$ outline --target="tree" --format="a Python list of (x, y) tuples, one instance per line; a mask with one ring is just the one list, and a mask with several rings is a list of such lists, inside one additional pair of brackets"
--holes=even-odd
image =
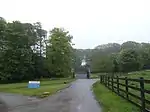
[(146, 47), (146, 48), (141, 49), (140, 53), (141, 59), (141, 63), (143, 64), (143, 68), (146, 69), (150, 69), (150, 47)]
[(99, 56), (99, 60), (98, 58), (92, 59), (92, 65), (91, 63), (92, 68), (92, 72), (106, 72), (104, 73), (108, 72), (112, 72), (113, 70), (113, 63), (112, 59), (110, 55), (105, 56), (107, 55), (103, 56)]
[(1, 56), (4, 51), (6, 47), (5, 44), (6, 46), (5, 35), (6, 37), (6, 32), (7, 24), (5, 20), (1, 17), (0, 18), (0, 55), (1, 53)]
[(120, 44), (116, 43), (110, 43), (106, 44), (100, 45), (94, 48), (98, 50), (101, 52), (109, 54), (112, 53), (119, 52), (121, 48)]
[(119, 60), (120, 62), (118, 53), (114, 53), (111, 55), (112, 65), (112, 69), (113, 73), (119, 72), (120, 70), (119, 65), (120, 64)]
[[(1, 64), (0, 68), (1, 72), (0, 76), (1, 78), (1, 80), (22, 80), (23, 78), (27, 78), (32, 77), (31, 75), (32, 69), (31, 71), (32, 65), (32, 52), (31, 45), (33, 45), (33, 42), (28, 40), (32, 40), (32, 36), (29, 33), (29, 28), (26, 27), (27, 24), (23, 24), (18, 21), (14, 21), (13, 23), (7, 23), (6, 25), (5, 34), (3, 34), (4, 39), (3, 37), (4, 45), (1, 47), (3, 47), (3, 51), (2, 51), (0, 60)], [(5, 49), (4, 47), (5, 45)]]
[(42, 30), (42, 26), (40, 22), (35, 22), (37, 23), (34, 23), (35, 30), (37, 39), (36, 42), (35, 47), (34, 45), (34, 49), (38, 55), (42, 58), (43, 55), (45, 55), (47, 54), (43, 52), (46, 52), (47, 41), (46, 36), (47, 38), (47, 31), (43, 29)]
[[(38, 43), (41, 43), (40, 46), (44, 45), (43, 39), (45, 42), (46, 32), (46, 31), (42, 29), (42, 27), (39, 22), (36, 27), (34, 23), (34, 25), (29, 23), (22, 23), (18, 21), (14, 21), (10, 23), (7, 23), (4, 18), (0, 18), (0, 80), (7, 81), (19, 81), (36, 78), (40, 78), (41, 76), (45, 76), (42, 74), (46, 74), (45, 59), (43, 55), (44, 50), (42, 46), (40, 49), (40, 53), (36, 52), (37, 50), (38, 52), (38, 48), (35, 48), (35, 46), (38, 46)], [(41, 42), (40, 42), (40, 38), (43, 38)]]
[(69, 35), (69, 32), (64, 30), (65, 29), (59, 28), (55, 28), (51, 30), (50, 33), (49, 45), (47, 50), (48, 54), (47, 60), (48, 62), (48, 68), (50, 71), (50, 72), (53, 76), (60, 77), (66, 77), (70, 75), (71, 73), (73, 57), (73, 53), (72, 50), (73, 52), (72, 44), (71, 39), (72, 41), (72, 37), (73, 36)]
[[(105, 71), (108, 70), (107, 72), (110, 72), (110, 69), (105, 69), (107, 64), (109, 67), (110, 68), (112, 67), (112, 71), (115, 72), (126, 72), (130, 71), (139, 70), (143, 68), (150, 68), (149, 56), (150, 50), (147, 49), (150, 49), (150, 44), (148, 43), (139, 43), (132, 41), (127, 41), (120, 46), (119, 44), (115, 43), (111, 43), (97, 46), (91, 53), (92, 53), (92, 58), (91, 56), (92, 63), (91, 61), (92, 67), (92, 71), (97, 71), (102, 72), (101, 70)], [(109, 66), (108, 64), (109, 61)]]
[(122, 49), (139, 49), (141, 46), (141, 44), (133, 41), (126, 41), (128, 42), (124, 42), (121, 46)]
[(122, 72), (128, 72), (133, 71), (140, 70), (141, 66), (140, 60), (141, 60), (139, 56), (139, 55), (136, 50), (130, 49), (125, 49), (123, 50), (119, 53), (120, 69)]
[(35, 52), (34, 56), (33, 60), (34, 58), (34, 65), (35, 69), (34, 67), (35, 73), (36, 75), (35, 76), (36, 78), (40, 78), (41, 77), (45, 75), (43, 74), (49, 74), (47, 73), (47, 69), (48, 69), (46, 65), (46, 61), (45, 57), (47, 56), (46, 50), (47, 46), (47, 31), (43, 29), (41, 24), (40, 22), (36, 22), (35, 24), (34, 22), (34, 27), (36, 35), (35, 38), (36, 36), (36, 42), (34, 46), (33, 47), (34, 52)]

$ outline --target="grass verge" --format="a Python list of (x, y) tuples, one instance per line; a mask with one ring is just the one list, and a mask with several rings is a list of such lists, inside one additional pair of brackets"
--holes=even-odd
[[(139, 71), (130, 73), (123, 76), (119, 76), (122, 77), (127, 77), (133, 79), (140, 79), (138, 78), (142, 77), (147, 80), (150, 80), (150, 71), (148, 70), (144, 71)], [(139, 82), (129, 81), (128, 80), (128, 85), (138, 88), (140, 88), (140, 83)], [(129, 88), (129, 92), (134, 94), (140, 97), (141, 97), (141, 95), (140, 91), (139, 91)], [(142, 102), (140, 100), (131, 96), (130, 95), (130, 99), (135, 102), (140, 104)], [(150, 90), (150, 84), (149, 83), (145, 83), (144, 85), (144, 89), (149, 90)], [(146, 93), (145, 94), (145, 99), (149, 100), (150, 102), (150, 94)], [(150, 104), (147, 103), (145, 104), (147, 109), (150, 109)], [(125, 90), (125, 87), (124, 87), (120, 85), (120, 88), (124, 90)], [(120, 81), (120, 83), (125, 84), (125, 81)], [(116, 86), (116, 84), (113, 85)], [(126, 94), (121, 94), (124, 95)], [(115, 79), (114, 81), (116, 81)]]
[(100, 78), (100, 75), (105, 75), (107, 73), (92, 73), (90, 76), (91, 79), (95, 79)]
[[(58, 91), (59, 90), (60, 90), (67, 87), (74, 79), (60, 79), (50, 80), (51, 79), (47, 80), (41, 81), (40, 88), (33, 89), (29, 89), (28, 86), (28, 81), (27, 83), (23, 83), (7, 84), (0, 84), (0, 92), (15, 93), (24, 95), (33, 96), (41, 97), (42, 98), (50, 95)], [(44, 92), (48, 92), (50, 94), (44, 95), (43, 95)], [(66, 84), (63, 83), (66, 82)]]
[(101, 74), (97, 73), (98, 74), (94, 73), (96, 74), (91, 74), (90, 78), (93, 79), (99, 78), (99, 75)]
[(98, 82), (96, 82), (93, 86), (93, 90), (96, 96), (97, 101), (99, 102), (102, 107), (103, 111), (104, 112), (140, 112), (139, 108), (138, 108), (130, 103), (119, 96), (118, 96), (114, 93), (108, 89), (104, 86), (102, 85)]

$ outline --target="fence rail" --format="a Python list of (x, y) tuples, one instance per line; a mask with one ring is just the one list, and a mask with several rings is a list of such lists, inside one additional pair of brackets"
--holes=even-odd
[[(150, 80), (146, 80), (143, 78), (142, 77), (138, 79), (133, 79), (125, 77), (126, 78), (119, 78), (117, 75), (116, 77), (107, 75), (101, 75), (100, 78), (100, 83), (104, 84), (107, 87), (118, 95), (122, 97), (140, 108), (142, 112), (150, 112), (150, 90), (145, 89), (145, 85), (149, 85), (150, 87)], [(140, 86), (139, 87), (135, 87), (129, 84), (132, 84), (130, 83), (135, 83)], [(133, 93), (135, 93), (134, 91), (140, 92), (139, 93), (139, 95)], [(131, 89), (132, 91), (132, 92), (130, 91)], [(148, 98), (145, 97), (148, 96)]]

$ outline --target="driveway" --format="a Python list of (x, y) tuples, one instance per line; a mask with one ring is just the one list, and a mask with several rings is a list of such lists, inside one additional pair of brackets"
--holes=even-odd
[[(56, 94), (42, 100), (25, 96), (19, 95), (8, 94), (2, 93), (0, 95), (1, 99), (4, 100), (7, 105), (8, 109), (8, 112), (101, 112), (101, 109), (96, 100), (95, 100), (92, 92), (91, 89), (92, 84), (97, 81), (94, 79), (79, 79), (75, 81), (74, 81), (69, 88), (67, 88)], [(6, 112), (5, 110), (3, 111), (0, 110), (0, 112)]]

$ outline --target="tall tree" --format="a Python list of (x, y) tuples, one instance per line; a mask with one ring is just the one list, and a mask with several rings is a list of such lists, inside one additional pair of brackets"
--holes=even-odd
[(120, 55), (120, 70), (123, 72), (128, 72), (133, 71), (140, 70), (141, 66), (140, 60), (141, 60), (139, 55), (137, 51), (133, 49), (125, 49), (121, 51), (119, 55)]
[(122, 49), (139, 49), (141, 46), (141, 44), (133, 41), (126, 41), (128, 42), (124, 42), (121, 46)]
[(150, 47), (146, 47), (146, 48), (141, 49), (140, 53), (141, 59), (141, 63), (143, 64), (143, 68), (146, 69), (150, 69)]
[(50, 31), (50, 37), (48, 49), (48, 66), (50, 71), (54, 76), (61, 77), (65, 77), (69, 75), (70, 75), (72, 67), (73, 55), (72, 50), (73, 52), (72, 45), (72, 41), (71, 43), (72, 37), (73, 36), (69, 35), (69, 32), (64, 30), (65, 29), (59, 28), (55, 28)]
[(18, 21), (14, 21), (10, 23), (9, 23), (3, 19), (1, 16), (0, 19), (0, 81), (20, 81), (28, 79), (39, 78), (42, 76), (48, 76), (47, 68), (45, 65), (46, 61), (45, 57), (46, 53), (44, 55), (44, 53), (46, 50), (47, 38), (46, 40), (47, 34), (47, 32), (43, 29), (41, 24), (37, 22), (36, 24), (24, 23), (22, 23)]
[(47, 45), (47, 37), (46, 39), (47, 35), (47, 31), (43, 29), (41, 23), (39, 22), (35, 22), (37, 23), (34, 23), (35, 30), (37, 39), (37, 42), (35, 46), (34, 45), (34, 49), (38, 55), (42, 58), (43, 54), (44, 55), (46, 54), (43, 52), (47, 51), (45, 50)]
[[(24, 78), (28, 78), (33, 76), (31, 76), (32, 68), (32, 55), (33, 53), (31, 47), (34, 44), (32, 40), (33, 40), (32, 38), (34, 37), (33, 34), (29, 34), (32, 32), (34, 33), (34, 29), (33, 28), (31, 32), (31, 29), (28, 27), (27, 26), (26, 28), (27, 24), (23, 24), (18, 21), (14, 21), (13, 23), (7, 23), (6, 26), (5, 34), (2, 36), (6, 37), (4, 38), (5, 42), (5, 48), (3, 53), (2, 54), (0, 59), (1, 63), (1, 68), (0, 66), (1, 72), (1, 79), (4, 80), (21, 80)], [(29, 24), (27, 25), (29, 26)]]

